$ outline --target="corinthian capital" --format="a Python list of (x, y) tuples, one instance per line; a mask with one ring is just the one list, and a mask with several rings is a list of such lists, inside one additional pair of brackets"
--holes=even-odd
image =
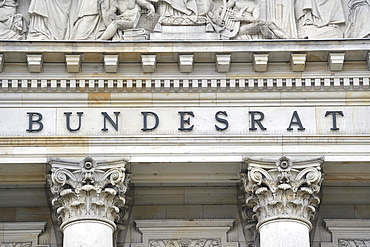
[(323, 162), (322, 158), (318, 158), (307, 160), (292, 160), (284, 156), (276, 160), (269, 160), (245, 158), (244, 160), (248, 168), (246, 173), (241, 173), (242, 187), (246, 194), (245, 199), (245, 204), (252, 212), (252, 218), (257, 221), (257, 229), (264, 223), (272, 220), (285, 219), (299, 220), (305, 223), (311, 228), (312, 226), (311, 221), (315, 216), (316, 209), (320, 202), (318, 195), (323, 179), (323, 175), (321, 171), (321, 166)]
[(121, 220), (125, 215), (125, 194), (128, 188), (129, 179), (125, 167), (127, 161), (124, 159), (109, 161), (104, 160), (100, 161), (95, 160), (90, 157), (87, 157), (80, 161), (74, 161), (55, 158), (50, 158), (49, 163), (51, 166), (51, 174), (48, 175), (48, 181), (52, 195), (52, 205), (55, 209), (61, 224), (61, 229), (69, 223), (80, 220), (96, 220), (103, 221), (115, 227), (115, 222)]

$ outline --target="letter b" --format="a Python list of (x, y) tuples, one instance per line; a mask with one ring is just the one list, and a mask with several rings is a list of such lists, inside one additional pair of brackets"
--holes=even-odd
[[(43, 128), (44, 127), (42, 122), (41, 121), (43, 117), (41, 113), (33, 112), (27, 112), (27, 113), (29, 117), (29, 128), (25, 131), (32, 132), (38, 132), (42, 130)], [(38, 124), (38, 128), (36, 129), (33, 128), (34, 123), (35, 124)], [(37, 116), (37, 119), (32, 118), (35, 116)]]

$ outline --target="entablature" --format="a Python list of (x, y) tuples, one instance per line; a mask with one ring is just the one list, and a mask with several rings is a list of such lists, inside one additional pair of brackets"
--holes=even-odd
[(260, 91), (310, 91), (367, 90), (369, 86), (369, 58), (370, 43), (367, 39), (353, 40), (320, 40), (320, 43), (311, 40), (215, 41), (124, 41), (120, 42), (102, 41), (75, 42), (69, 41), (24, 41), (0, 42), (0, 87), (3, 92), (137, 92), (143, 93), (162, 92), (205, 92)]
[(254, 63), (254, 72), (264, 72), (267, 65), (271, 63), (291, 63), (291, 71), (298, 72), (304, 71), (304, 62), (324, 62), (329, 63), (322, 70), (341, 71), (344, 63), (351, 61), (368, 61), (370, 47), (367, 39), (349, 39), (347, 40), (293, 40), (277, 40), (241, 41), (237, 40), (227, 41), (134, 41), (123, 41), (119, 42), (105, 41), (87, 41), (83, 42), (69, 41), (22, 41), (0, 42), (1, 64), (5, 66), (5, 72), (7, 63), (28, 63), (30, 73), (40, 72), (39, 67), (46, 63), (66, 63), (66, 71), (72, 73), (79, 73), (78, 66), (85, 63), (99, 63), (104, 64), (106, 73), (115, 73), (116, 71), (113, 67), (120, 63), (142, 63), (142, 72), (147, 73), (156, 72), (156, 70), (150, 70), (145, 66), (154, 66), (158, 63), (179, 63), (179, 72), (186, 73), (192, 73), (191, 65), (198, 63), (215, 63), (215, 70), (219, 73), (229, 72), (227, 68), (229, 63)]

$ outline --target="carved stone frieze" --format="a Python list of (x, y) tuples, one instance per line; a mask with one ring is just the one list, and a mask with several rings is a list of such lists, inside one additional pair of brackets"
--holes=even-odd
[(247, 173), (241, 173), (242, 184), (242, 188), (245, 192), (245, 200), (246, 210), (252, 210), (252, 219), (257, 221), (257, 230), (264, 223), (272, 220), (283, 219), (290, 219), (302, 221), (311, 227), (311, 220), (315, 217), (316, 209), (320, 202), (318, 195), (323, 179), (323, 175), (321, 171), (321, 165), (324, 161), (320, 158), (309, 160), (294, 161), (284, 156), (274, 161), (270, 160), (256, 159), (245, 158), (248, 168)]
[(223, 246), (228, 247), (236, 247), (240, 244), (236, 242), (229, 242), (227, 237), (229, 232), (233, 226), (234, 219), (210, 219), (206, 220), (198, 219), (189, 220), (186, 219), (182, 220), (134, 220), (138, 229), (142, 234), (142, 243), (131, 243), (132, 247), (219, 247)]
[(191, 239), (185, 238), (183, 239), (149, 239), (149, 247), (163, 247), (161, 246), (168, 247), (221, 247), (221, 239), (215, 239), (217, 238), (211, 239), (206, 239), (208, 238), (200, 239)]
[(370, 238), (369, 240), (370, 232), (370, 220), (366, 219), (324, 219), (325, 224), (328, 230), (332, 234), (331, 238), (331, 242), (322, 242), (321, 245), (323, 247), (339, 247), (337, 246), (346, 247), (365, 247), (370, 246)]
[(27, 30), (26, 22), (22, 14), (17, 13), (18, 0), (4, 0), (0, 2), (0, 39), (5, 40), (20, 40), (25, 38), (25, 34)]
[(0, 247), (32, 247), (32, 242), (0, 242)]
[(129, 179), (125, 168), (126, 160), (123, 159), (111, 161), (98, 161), (89, 157), (87, 157), (81, 161), (72, 161), (53, 158), (49, 159), (49, 163), (51, 166), (51, 174), (48, 175), (48, 180), (51, 192), (53, 196), (52, 201), (52, 205), (56, 210), (57, 215), (61, 225), (61, 229), (70, 222), (87, 219), (104, 221), (115, 227), (115, 223), (124, 220), (125, 216), (125, 202), (126, 204), (125, 194), (128, 188)]
[(344, 7), (341, 0), (330, 0), (323, 2), (316, 0), (309, 1), (303, 0), (297, 0), (294, 5), (294, 9), (290, 12), (295, 12), (295, 19), (292, 20), (297, 23), (298, 37), (299, 38), (319, 39), (326, 38), (343, 38), (343, 31), (340, 27), (345, 24), (345, 14)]
[(40, 247), (46, 245), (38, 245), (39, 239), (39, 235), (43, 232), (45, 228), (46, 222), (0, 222), (0, 247)]
[(345, 32), (345, 37), (348, 38), (369, 38), (370, 36), (370, 29), (368, 23), (368, 17), (370, 13), (370, 1), (368, 0), (350, 0), (348, 1), (349, 13), (349, 19), (347, 24), (347, 28)]
[(338, 242), (338, 246), (341, 247), (365, 247), (370, 246), (370, 240), (368, 239), (340, 239)]
[(153, 39), (162, 40), (191, 39), (195, 40), (218, 39), (295, 39), (362, 38), (369, 38), (368, 16), (370, 12), (370, 2), (366, 0), (348, 0), (346, 5), (342, 0), (310, 1), (302, 0), (292, 1), (286, 0), (274, 1), (226, 0), (222, 1), (208, 0), (104, 0), (97, 1), (91, 0), (74, 1), (70, 0), (56, 0), (52, 1), (38, 0), (23, 1), (15, 0), (2, 0), (0, 4), (0, 37), (5, 40), (25, 39), (30, 40), (138, 40)]

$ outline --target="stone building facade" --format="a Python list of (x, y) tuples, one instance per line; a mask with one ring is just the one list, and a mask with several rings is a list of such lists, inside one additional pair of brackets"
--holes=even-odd
[(243, 0), (80, 0), (2, 0), (0, 4), (0, 177), (0, 247), (123, 247), (289, 247), (370, 246), (370, 153), (370, 82), (370, 35), (369, 22), (370, 4), (369, 0), (312, 0), (308, 1), (266, 0), (257, 1)]

